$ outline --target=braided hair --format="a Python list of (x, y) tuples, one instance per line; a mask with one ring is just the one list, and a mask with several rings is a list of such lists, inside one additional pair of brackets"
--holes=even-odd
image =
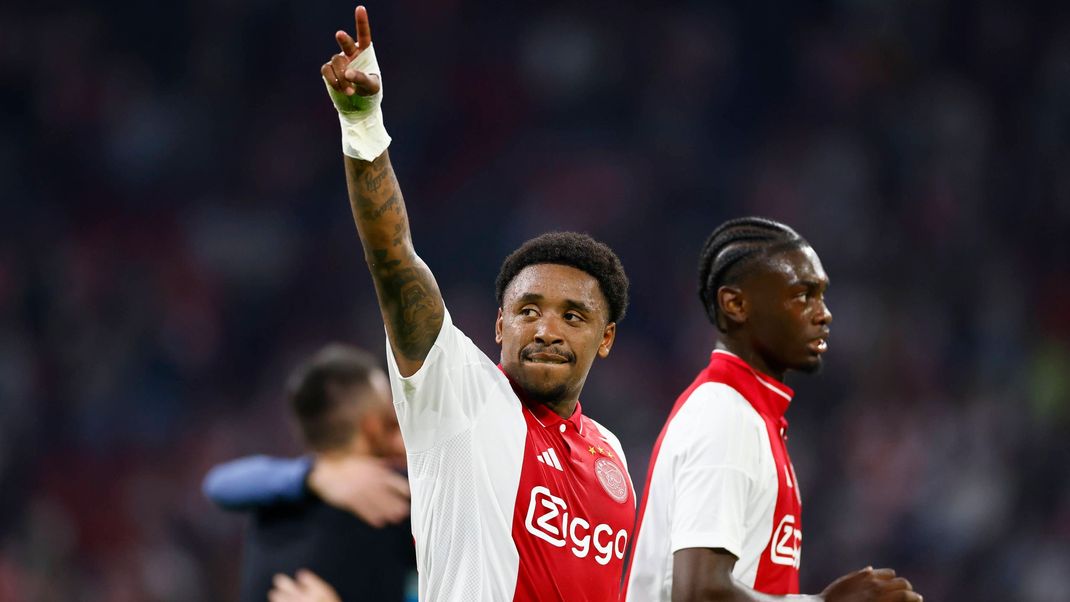
[(720, 319), (720, 310), (717, 298), (717, 291), (721, 286), (738, 283), (745, 274), (761, 260), (788, 249), (797, 248), (808, 244), (798, 233), (783, 223), (760, 217), (745, 217), (726, 221), (716, 228), (703, 245), (699, 262), (699, 296), (710, 321), (721, 331), (726, 330)]

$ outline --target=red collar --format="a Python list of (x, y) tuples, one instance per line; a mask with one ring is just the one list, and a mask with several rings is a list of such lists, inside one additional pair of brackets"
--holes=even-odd
[(728, 384), (739, 390), (757, 411), (762, 415), (782, 422), (783, 426), (788, 426), (784, 416), (794, 395), (794, 391), (780, 381), (756, 371), (740, 357), (730, 352), (720, 349), (712, 351), (709, 369), (713, 371), (723, 371)]
[(529, 410), (543, 428), (557, 426), (564, 422), (571, 422), (578, 432), (582, 433), (582, 407), (579, 400), (572, 415), (568, 418), (563, 418), (544, 404), (531, 400), (526, 393), (505, 371), (501, 364), (498, 364), (498, 368), (507, 378), (514, 392), (523, 404), (525, 408)]

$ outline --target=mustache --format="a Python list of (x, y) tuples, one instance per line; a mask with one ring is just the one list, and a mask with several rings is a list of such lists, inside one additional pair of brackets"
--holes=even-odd
[(522, 360), (530, 360), (532, 355), (539, 353), (547, 353), (557, 355), (566, 358), (568, 362), (575, 363), (575, 355), (570, 351), (564, 347), (553, 345), (548, 345), (532, 344), (522, 349), (521, 354)]

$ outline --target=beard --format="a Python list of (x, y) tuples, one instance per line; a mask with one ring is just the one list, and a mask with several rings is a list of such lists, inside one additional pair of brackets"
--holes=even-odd
[(563, 357), (574, 368), (575, 354), (566, 348), (555, 346), (545, 346), (536, 344), (525, 347), (520, 354), (521, 360), (519, 373), (516, 379), (518, 383), (531, 400), (546, 405), (554, 406), (564, 399), (569, 391), (569, 384), (567, 380), (556, 382), (545, 382), (544, 377), (536, 376), (538, 371), (533, 364), (526, 363), (534, 353), (545, 352), (553, 353)]
[(533, 401), (546, 405), (554, 405), (563, 400), (567, 394), (568, 390), (568, 384), (564, 382), (545, 385), (538, 385), (525, 378), (522, 378), (517, 380), (527, 396)]

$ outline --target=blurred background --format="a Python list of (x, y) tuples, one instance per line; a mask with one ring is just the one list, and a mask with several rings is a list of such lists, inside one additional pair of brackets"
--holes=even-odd
[[(385, 79), (385, 114), (418, 250), (435, 272), (456, 322), (493, 357), (494, 278), (502, 258), (527, 238), (552, 228), (586, 231), (617, 249), (632, 280), (632, 304), (611, 357), (595, 366), (582, 399), (586, 410), (621, 436), (637, 487), (642, 488), (650, 448), (675, 398), (707, 360), (715, 338), (696, 297), (696, 255), (707, 233), (726, 218), (756, 213), (788, 222), (813, 242), (832, 279), (833, 345), (819, 377), (791, 376), (790, 445), (804, 495), (803, 589), (817, 592), (837, 575), (868, 564), (893, 566), (931, 601), (1064, 601), (1070, 570), (1070, 12), (1065, 2), (868, 0), (615, 3), (370, 1), (369, 12)], [(337, 121), (318, 75), (338, 28), (353, 29), (351, 2), (275, 0), (40, 2), (0, 7), (0, 600), (235, 600), (243, 520), (209, 506), (198, 486), (212, 464), (246, 453), (295, 454), (300, 452), (281, 392), (286, 373), (298, 357), (332, 339), (384, 350), (383, 329), (346, 200)]]

